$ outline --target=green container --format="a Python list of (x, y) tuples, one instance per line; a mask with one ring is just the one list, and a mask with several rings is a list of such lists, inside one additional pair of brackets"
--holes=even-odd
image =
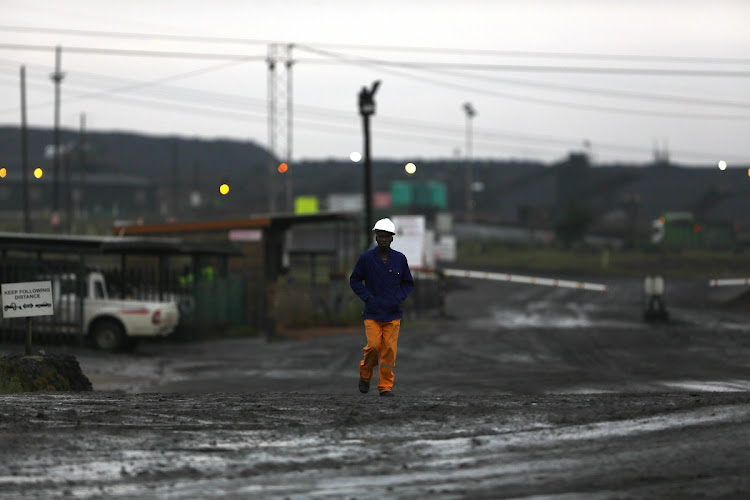
[(447, 205), (447, 190), (445, 184), (437, 181), (429, 181), (425, 182), (416, 182), (414, 185), (414, 206), (423, 207), (445, 209)]
[(392, 181), (391, 186), (392, 207), (415, 207), (445, 209), (447, 208), (447, 189), (445, 183), (434, 181), (421, 182), (415, 181)]
[(698, 222), (693, 219), (692, 214), (684, 213), (670, 213), (664, 215), (664, 231), (663, 244), (668, 247), (675, 248), (716, 249), (723, 249), (734, 248), (736, 241), (736, 231), (731, 223), (714, 221), (706, 222)]
[(442, 209), (447, 209), (447, 189), (445, 184), (441, 182), (433, 181), (428, 181), (429, 203), (430, 206)]
[(414, 195), (411, 183), (404, 181), (393, 181), (391, 184), (391, 202), (393, 207), (407, 207), (411, 206), (414, 200)]
[(414, 195), (413, 202), (415, 206), (422, 207), (426, 207), (430, 206), (430, 193), (428, 184), (424, 182), (415, 182), (413, 185), (413, 189)]

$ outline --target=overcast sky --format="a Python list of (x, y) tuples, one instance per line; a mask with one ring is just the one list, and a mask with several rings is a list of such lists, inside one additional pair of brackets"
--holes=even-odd
[[(345, 158), (362, 148), (362, 126), (357, 107), (358, 90), (380, 79), (376, 115), (372, 117), (372, 155), (379, 159), (459, 158), (467, 153), (467, 119), (462, 104), (469, 102), (477, 112), (472, 120), (471, 153), (475, 158), (523, 158), (552, 162), (588, 147), (596, 163), (651, 162), (655, 148), (668, 151), (673, 162), (709, 166), (724, 158), (731, 167), (750, 166), (750, 1), (710, 0), (510, 0), (506, 1), (302, 0), (173, 0), (1, 0), (0, 5), (0, 125), (20, 125), (20, 66), (26, 66), (28, 122), (33, 128), (54, 126), (54, 46), (62, 46), (61, 126), (77, 130), (82, 112), (91, 131), (133, 131), (150, 135), (249, 140), (269, 145), (266, 58), (271, 42), (281, 49), (278, 72), (279, 104), (285, 110), (286, 46), (292, 42), (293, 132), (292, 159)], [(288, 146), (283, 111), (279, 110), (276, 149), (282, 155)]]

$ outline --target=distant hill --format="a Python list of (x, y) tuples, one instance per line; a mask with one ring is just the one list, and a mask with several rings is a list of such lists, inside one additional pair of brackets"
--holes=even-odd
[[(730, 220), (750, 229), (750, 182), (744, 169), (728, 169), (723, 172), (712, 166), (700, 168), (661, 164), (590, 166), (583, 155), (573, 154), (567, 159), (554, 164), (526, 161), (476, 160), (473, 165), (473, 178), (483, 189), (474, 193), (476, 220), (496, 223), (550, 224), (565, 202), (572, 199), (591, 210), (596, 220), (604, 224), (634, 216), (644, 225), (665, 211), (686, 210), (708, 219)], [(275, 186), (277, 207), (283, 208), (285, 175), (291, 176), (293, 195), (314, 195), (322, 199), (331, 193), (362, 193), (364, 181), (364, 164), (341, 159), (293, 162), (287, 175), (277, 173), (267, 149), (253, 141), (207, 140), (196, 138), (150, 136), (124, 132), (87, 132), (86, 172), (119, 173), (144, 177), (157, 185), (165, 194), (176, 190), (184, 200), (193, 189), (215, 197), (221, 179), (230, 180), (233, 194), (222, 213), (226, 215), (261, 213), (268, 210), (270, 187)], [(449, 211), (460, 217), (466, 207), (466, 165), (462, 159), (416, 160), (417, 172), (410, 176), (404, 173), (404, 162), (374, 158), (373, 167), (373, 191), (388, 191), (393, 181), (437, 181), (446, 184)], [(0, 127), (0, 164), (10, 169), (21, 168), (20, 132), (17, 127)], [(29, 164), (51, 170), (52, 162), (44, 156), (45, 147), (54, 141), (51, 129), (29, 129)], [(78, 130), (61, 130), (61, 143), (76, 146), (79, 140)], [(79, 163), (75, 152), (70, 166), (75, 172)]]
[[(232, 175), (239, 178), (250, 177), (254, 169), (268, 164), (269, 156), (266, 150), (252, 141), (208, 140), (192, 138), (142, 135), (122, 132), (87, 132), (87, 167), (90, 172), (124, 173), (141, 176), (161, 182), (173, 178), (176, 164), (179, 183), (191, 181), (196, 170), (201, 181), (207, 181), (215, 176)], [(52, 129), (28, 129), (29, 162), (33, 165), (52, 166), (52, 161), (45, 158), (45, 148), (54, 143)], [(0, 149), (3, 153), (3, 162), (9, 166), (21, 166), (20, 131), (18, 127), (0, 127)], [(76, 148), (81, 140), (78, 131), (64, 130), (60, 131), (60, 144)]]

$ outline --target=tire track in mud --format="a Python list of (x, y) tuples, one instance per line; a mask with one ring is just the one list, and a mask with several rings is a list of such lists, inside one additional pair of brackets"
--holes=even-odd
[[(405, 320), (399, 345), (396, 398), (389, 400), (356, 392), (356, 368), (364, 337), (347, 335), (299, 341), (265, 343), (256, 339), (173, 346), (152, 346), (142, 355), (99, 358), (91, 352), (80, 366), (106, 372), (107, 366), (150, 374), (156, 393), (29, 394), (0, 397), (0, 497), (46, 498), (64, 495), (99, 498), (168, 497), (176, 498), (247, 497), (276, 498), (354, 497), (359, 498), (494, 498), (535, 496), (604, 497), (743, 497), (750, 493), (750, 457), (745, 450), (750, 434), (750, 392), (704, 392), (721, 387), (742, 387), (750, 378), (750, 342), (741, 332), (682, 324), (660, 328), (591, 327), (475, 328), (464, 321), (496, 306), (495, 290), (481, 288), (453, 303), (465, 316), (418, 327)], [(626, 318), (637, 306), (638, 287), (622, 286), (622, 303), (598, 296), (586, 312), (594, 318)], [(580, 294), (536, 289), (506, 302), (522, 307), (527, 299), (557, 305), (578, 301)], [(180, 384), (157, 378), (171, 376), (182, 367)]]
[(151, 497), (194, 498), (257, 496), (263, 498), (315, 498), (450, 497), (497, 498), (537, 495), (590, 494), (597, 496), (660, 496), (678, 493), (689, 496), (746, 490), (749, 461), (744, 445), (750, 434), (750, 393), (699, 394), (589, 395), (466, 397), (411, 397), (385, 401), (340, 395), (266, 394), (240, 395), (213, 394), (129, 395), (104, 393), (74, 396), (68, 394), (0, 396), (1, 438), (7, 445), (12, 434), (20, 446), (0, 450), (0, 494), (45, 499), (62, 493), (78, 497)]
[[(438, 350), (452, 352), (451, 366), (459, 370), (470, 364), (480, 374), (477, 378), (492, 377), (498, 390), (511, 393), (540, 392), (660, 391), (666, 388), (698, 388), (705, 379), (703, 390), (738, 390), (750, 386), (750, 373), (746, 359), (750, 359), (750, 341), (743, 340), (750, 332), (736, 331), (731, 325), (740, 322), (740, 313), (707, 306), (706, 286), (695, 280), (676, 280), (667, 287), (667, 305), (672, 298), (679, 306), (672, 309), (673, 323), (651, 325), (641, 320), (643, 304), (642, 280), (608, 280), (608, 291), (604, 293), (465, 279), (449, 303), (449, 313), (457, 319), (449, 328), (462, 331), (462, 341), (441, 334), (434, 339)], [(707, 337), (706, 329), (716, 333)], [(723, 372), (725, 379), (715, 377)], [(494, 298), (480, 300), (478, 296)]]

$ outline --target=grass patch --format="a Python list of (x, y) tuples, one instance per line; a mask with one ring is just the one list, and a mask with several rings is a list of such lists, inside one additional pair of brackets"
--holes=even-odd
[(727, 251), (687, 250), (680, 251), (659, 249), (637, 250), (622, 250), (591, 248), (584, 248), (567, 250), (554, 247), (539, 247), (511, 245), (503, 242), (473, 240), (459, 245), (456, 266), (466, 266), (477, 269), (522, 272), (550, 272), (596, 276), (641, 277), (648, 274), (659, 274), (675, 277), (712, 278), (750, 276), (750, 254)]
[(20, 381), (17, 377), (7, 377), (0, 375), (0, 394), (12, 394), (26, 392), (23, 387)]

